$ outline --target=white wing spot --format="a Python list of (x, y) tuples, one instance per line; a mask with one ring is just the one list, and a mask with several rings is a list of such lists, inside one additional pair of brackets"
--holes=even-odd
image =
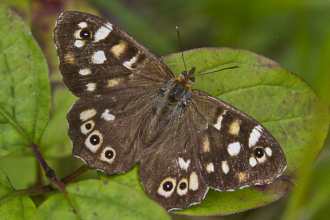
[(190, 163), (190, 162), (189, 158), (186, 163), (184, 159), (180, 157), (178, 161), (179, 161), (180, 168), (186, 170), (186, 172), (188, 168)]
[(122, 64), (129, 69), (133, 69), (131, 67), (137, 60), (137, 56), (133, 57), (130, 61), (126, 61)]
[(74, 44), (76, 47), (80, 48), (84, 46), (85, 42), (86, 41), (80, 40), (76, 40)]
[(257, 127), (256, 125), (250, 134), (249, 141), (249, 146), (250, 148), (254, 146), (255, 146), (255, 145), (258, 141), (261, 135), (262, 128), (259, 124)]
[(105, 119), (107, 121), (113, 121), (115, 118), (116, 117), (112, 114), (110, 114), (108, 109), (106, 109), (101, 116), (101, 118)]
[[(158, 194), (167, 198), (171, 196), (173, 192), (176, 187), (176, 180), (170, 177), (166, 178), (161, 182), (161, 183), (157, 191)], [(172, 189), (169, 191), (165, 191), (164, 188), (163, 184), (167, 183), (165, 182), (171, 182), (172, 184)]]
[(214, 167), (213, 163), (209, 163), (206, 168), (206, 171), (209, 173), (214, 172)]
[(108, 22), (104, 25), (107, 27), (111, 30), (113, 29), (112, 24)]
[(89, 110), (82, 111), (80, 114), (80, 120), (82, 121), (86, 121), (96, 115), (97, 111), (94, 109), (87, 109)]
[(257, 165), (257, 162), (255, 158), (254, 157), (250, 157), (249, 162), (249, 164), (253, 167)]
[(87, 85), (86, 83), (87, 91), (92, 92), (96, 89), (96, 84), (94, 83), (88, 83)]
[(89, 75), (91, 72), (92, 71), (88, 68), (84, 69), (80, 69), (79, 72), (80, 75)]
[(267, 155), (267, 156), (271, 157), (272, 156), (272, 152), (271, 148), (267, 147), (265, 150), (265, 151)]
[(95, 52), (92, 56), (92, 62), (95, 64), (103, 64), (106, 59), (104, 51), (98, 50), (100, 51)]
[(229, 172), (229, 168), (228, 163), (227, 161), (222, 161), (222, 169), (225, 174), (227, 174)]
[(192, 172), (189, 179), (189, 189), (194, 190), (192, 191), (196, 191), (197, 190), (199, 186), (198, 177), (196, 173), (197, 172)]
[(88, 26), (86, 22), (81, 22), (77, 25), (81, 28), (86, 28)]
[(112, 27), (111, 29), (107, 28), (109, 27), (101, 26), (96, 32), (94, 36), (94, 42), (99, 42), (101, 40), (105, 39), (109, 34), (112, 30)]
[(227, 150), (230, 156), (237, 156), (239, 154), (241, 147), (240, 143), (239, 142), (235, 142), (230, 144), (229, 143)]
[(221, 123), (223, 119), (223, 117), (226, 113), (226, 110), (218, 117), (217, 122), (217, 123), (213, 125), (216, 129), (220, 130), (221, 128)]

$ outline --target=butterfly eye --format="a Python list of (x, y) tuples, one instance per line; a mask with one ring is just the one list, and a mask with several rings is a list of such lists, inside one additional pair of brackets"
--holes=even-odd
[(88, 121), (82, 125), (81, 124), (80, 130), (83, 134), (87, 134), (94, 128), (95, 124), (93, 120), (89, 120), (91, 121)]
[(99, 131), (96, 130), (88, 136), (85, 142), (85, 146), (88, 148), (94, 153), (98, 150), (101, 145), (103, 141), (103, 137)]
[(264, 156), (264, 152), (262, 148), (257, 147), (254, 151), (255, 156), (258, 158), (262, 158)]
[(166, 181), (163, 185), (163, 190), (167, 192), (171, 191), (173, 188), (173, 183), (170, 181)]
[(111, 147), (109, 146), (107, 147), (102, 151), (100, 159), (103, 161), (107, 162), (111, 164), (115, 159), (116, 154), (114, 149)]
[(182, 178), (178, 184), (177, 192), (180, 196), (185, 195), (186, 195), (186, 194), (188, 190), (188, 182), (186, 178), (183, 178), (183, 180)]
[(93, 145), (98, 145), (100, 142), (100, 137), (97, 135), (92, 135), (90, 138), (90, 143)]
[(167, 198), (168, 197), (170, 197), (174, 190), (176, 186), (176, 180), (172, 178), (168, 177), (169, 178), (164, 179), (161, 183), (157, 191), (158, 194)]
[(254, 148), (254, 154), (258, 162), (258, 163), (262, 163), (266, 161), (267, 158), (266, 157), (265, 150), (262, 148), (258, 146)]
[(88, 29), (84, 29), (80, 31), (80, 37), (83, 39), (88, 40), (86, 39), (91, 39), (92, 36), (91, 31), (86, 30)]

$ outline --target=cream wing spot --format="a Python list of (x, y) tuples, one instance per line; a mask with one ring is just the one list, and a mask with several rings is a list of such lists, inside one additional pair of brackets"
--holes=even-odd
[(178, 160), (180, 168), (186, 170), (186, 172), (188, 168), (190, 163), (190, 161), (188, 158), (187, 162), (182, 158), (180, 157)]
[(102, 152), (100, 158), (101, 160), (110, 163), (108, 164), (112, 164), (115, 159), (116, 155), (116, 153), (114, 149), (111, 147), (109, 146), (105, 148)]
[(79, 71), (79, 74), (84, 76), (87, 75), (91, 74), (91, 70), (88, 68), (84, 69), (80, 69)]
[(241, 183), (246, 182), (246, 181), (248, 178), (248, 174), (245, 172), (239, 172), (237, 175), (237, 176), (239, 183)]
[(86, 89), (88, 92), (92, 92), (95, 91), (96, 87), (96, 83), (90, 83), (86, 84)]
[(196, 191), (197, 190), (199, 186), (198, 177), (196, 173), (197, 172), (193, 172), (190, 174), (189, 181), (189, 189), (194, 190), (192, 191)]
[(260, 163), (264, 163), (265, 162), (267, 158), (265, 154), (263, 154), (263, 156), (261, 158), (257, 157), (256, 158), (259, 164)]
[(88, 26), (86, 22), (81, 22), (77, 25), (81, 28), (86, 28)]
[(91, 118), (95, 116), (97, 112), (94, 108), (93, 109), (89, 109), (81, 112), (80, 115), (80, 120), (82, 121), (86, 121)]
[(255, 145), (258, 141), (261, 135), (262, 128), (259, 124), (258, 126), (255, 126), (250, 134), (249, 141), (249, 146), (250, 148), (254, 146), (255, 146)]
[(81, 124), (80, 130), (82, 133), (86, 135), (87, 134), (91, 131), (92, 131), (92, 130), (95, 126), (95, 122), (92, 120), (90, 120), (86, 122), (82, 125)]
[(236, 142), (229, 144), (227, 148), (227, 150), (230, 156), (237, 156), (239, 154), (241, 147), (240, 143), (239, 142)]
[(214, 172), (214, 167), (213, 163), (209, 163), (206, 167), (206, 171), (209, 173)]
[(106, 59), (104, 51), (100, 50), (95, 52), (94, 53), (92, 56), (92, 63), (97, 64), (103, 64)]
[(161, 183), (157, 191), (158, 194), (167, 198), (171, 196), (176, 187), (176, 180), (170, 177), (166, 177)]
[(64, 58), (64, 63), (70, 64), (74, 64), (75, 62), (75, 56), (74, 58), (73, 54), (69, 53), (65, 55)]
[(266, 153), (268, 157), (271, 157), (272, 156), (272, 152), (271, 148), (267, 147), (265, 150)]
[(188, 180), (186, 178), (182, 178), (178, 184), (177, 189), (177, 191), (178, 195), (183, 196), (181, 195), (186, 195), (188, 191)]
[(125, 61), (123, 64), (124, 66), (131, 70), (132, 68), (133, 70), (132, 66), (137, 60), (137, 56), (133, 57), (130, 61)]
[(112, 87), (116, 86), (120, 83), (121, 79), (110, 79), (112, 80), (108, 80), (108, 85), (106, 86), (111, 87)]
[(116, 58), (119, 58), (121, 54), (123, 54), (125, 52), (126, 48), (126, 44), (124, 42), (120, 42), (120, 43), (112, 47), (110, 50)]
[(229, 169), (228, 162), (226, 161), (222, 161), (222, 166), (221, 164), (222, 170), (226, 175), (229, 171)]
[(230, 124), (229, 129), (229, 133), (236, 136), (239, 134), (240, 128), (240, 121), (237, 119), (236, 119)]
[(76, 40), (74, 44), (76, 47), (80, 48), (84, 46), (85, 45), (85, 41), (81, 40)]
[(214, 127), (218, 130), (222, 129), (221, 128), (221, 124), (223, 119), (223, 117), (226, 113), (226, 110), (220, 115), (219, 116), (217, 119), (217, 121), (214, 125), (213, 123), (213, 127)]
[(96, 31), (96, 32), (94, 36), (94, 42), (98, 42), (106, 38), (112, 30), (112, 26), (110, 30), (108, 27), (102, 26)]
[(90, 134), (85, 141), (85, 145), (88, 149), (94, 153), (98, 150), (103, 142), (103, 137), (101, 133), (97, 130), (96, 130)]
[(250, 157), (249, 160), (249, 164), (253, 167), (257, 165), (257, 161), (254, 157)]
[(101, 118), (107, 121), (111, 121), (115, 120), (115, 116), (112, 114), (108, 112), (110, 112), (109, 109), (107, 109), (102, 113)]
[(208, 153), (206, 152), (210, 152), (210, 144), (208, 136), (204, 136), (203, 147), (203, 152)]

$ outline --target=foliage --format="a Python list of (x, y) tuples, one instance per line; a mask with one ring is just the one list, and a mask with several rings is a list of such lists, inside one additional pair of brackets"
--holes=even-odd
[[(243, 50), (226, 48), (193, 50), (185, 52), (186, 67), (196, 66), (198, 72), (211, 71), (238, 64), (238, 69), (202, 76), (196, 80), (194, 87), (208, 92), (244, 111), (261, 122), (278, 140), (285, 152), (288, 162), (288, 168), (281, 179), (266, 187), (253, 187), (231, 192), (210, 191), (202, 203), (178, 213), (192, 215), (222, 215), (266, 205), (280, 198), (298, 184), (297, 190), (287, 199), (263, 208), (235, 215), (230, 219), (260, 218), (265, 219), (321, 219), (329, 214), (329, 196), (327, 172), (330, 167), (329, 141), (325, 146), (311, 173), (305, 175), (321, 150), (329, 128), (329, 88), (330, 78), (328, 61), (330, 56), (329, 13), (330, 5), (325, 1), (316, 1), (312, 3), (275, 1), (266, 2), (259, 0), (247, 1), (194, 1), (189, 2), (171, 1), (110, 1), (89, 1), (103, 11), (105, 16), (132, 35), (158, 56), (178, 51), (178, 41), (173, 27), (179, 25), (184, 49), (200, 47), (228, 46), (248, 49), (276, 60), (287, 68), (297, 73), (315, 89), (316, 93), (300, 78), (292, 74), (277, 63), (265, 57)], [(32, 3), (18, 0), (5, 2), (18, 12), (31, 27), (46, 58), (49, 66), (50, 88), (46, 61), (24, 21), (0, 2), (0, 73), (0, 157), (0, 167), (8, 176), (11, 182), (0, 172), (0, 219), (31, 219), (35, 214), (37, 219), (52, 218), (76, 219), (73, 209), (77, 211), (79, 216), (87, 219), (97, 217), (101, 219), (116, 212), (121, 220), (123, 214), (137, 218), (168, 218), (167, 214), (144, 194), (137, 176), (137, 166), (129, 173), (114, 176), (109, 178), (130, 185), (137, 190), (113, 181), (87, 180), (69, 184), (62, 193), (44, 194), (47, 200), (39, 206), (42, 197), (27, 197), (39, 191), (17, 190), (30, 188), (32, 184), (47, 185), (48, 181), (40, 170), (30, 166), (35, 160), (28, 146), (37, 145), (46, 160), (59, 176), (66, 175), (83, 163), (71, 156), (71, 144), (67, 134), (66, 113), (76, 98), (63, 87), (58, 67), (58, 62), (51, 35), (55, 20), (62, 11), (75, 10), (98, 14), (96, 10), (87, 3), (78, 0), (62, 1), (36, 1)], [(165, 57), (166, 64), (176, 73), (183, 71), (181, 53)], [(101, 179), (110, 179), (104, 175), (100, 174)], [(54, 191), (50, 185), (46, 190)], [(312, 201), (313, 206), (308, 205), (307, 201)], [(130, 204), (128, 209), (122, 204)], [(267, 212), (267, 218), (262, 214)], [(176, 220), (182, 217), (174, 216)]]

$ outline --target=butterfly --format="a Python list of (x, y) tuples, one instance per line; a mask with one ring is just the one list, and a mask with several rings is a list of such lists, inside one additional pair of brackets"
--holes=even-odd
[(69, 11), (61, 14), (56, 23), (54, 31), (54, 39), (60, 63), (60, 70), (65, 84), (70, 91), (79, 98), (73, 105), (68, 113), (69, 136), (73, 144), (73, 155), (82, 159), (89, 168), (103, 171), (107, 176), (129, 171), (139, 162), (139, 178), (149, 196), (167, 210), (182, 209), (201, 202), (210, 188), (221, 191), (230, 191), (253, 185), (268, 184), (281, 175), (286, 167), (286, 158), (280, 146), (272, 135), (258, 122), (243, 112), (203, 91), (192, 89), (195, 68), (183, 72), (177, 78), (164, 63), (127, 33), (105, 19), (86, 13)]

